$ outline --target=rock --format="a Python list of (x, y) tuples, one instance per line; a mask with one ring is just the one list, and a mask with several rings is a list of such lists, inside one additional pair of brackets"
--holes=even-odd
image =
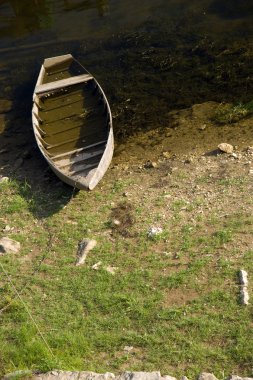
[(126, 352), (128, 352), (128, 353), (133, 350), (134, 347), (132, 346), (125, 346), (123, 350)]
[(117, 376), (117, 380), (161, 380), (161, 376), (160, 372), (156, 371), (158, 372), (125, 372), (123, 373), (119, 376)]
[(9, 181), (9, 177), (0, 177), (0, 183), (8, 182)]
[(121, 223), (119, 220), (115, 219), (112, 221), (112, 223), (114, 226), (118, 226), (122, 224)]
[(249, 297), (248, 290), (246, 286), (242, 286), (241, 289), (240, 293), (241, 299), (242, 306), (243, 305), (248, 305), (249, 303)]
[(97, 270), (99, 269), (102, 264), (102, 262), (100, 261), (96, 263), (92, 266), (92, 269)]
[(152, 238), (162, 233), (163, 231), (163, 229), (159, 227), (152, 227), (148, 230), (147, 234), (149, 238)]
[(3, 232), (9, 232), (11, 229), (12, 228), (8, 225), (7, 225), (3, 228)]
[(79, 378), (79, 372), (75, 371), (71, 372), (72, 371), (62, 371), (54, 370), (52, 371), (44, 374), (40, 374), (33, 377), (34, 380), (74, 380), (78, 380)]
[(115, 274), (118, 269), (118, 267), (108, 266), (104, 269), (107, 271), (107, 272), (113, 275), (115, 275)]
[(239, 278), (240, 284), (244, 286), (248, 286), (248, 277), (247, 279), (248, 275), (247, 272), (244, 270), (240, 270), (239, 273)]
[(78, 380), (105, 380), (114, 379), (115, 377), (116, 376), (112, 373), (106, 372), (108, 373), (102, 374), (91, 372), (80, 372), (79, 375)]
[[(83, 371), (79, 372), (75, 371), (68, 371), (54, 370), (48, 373), (34, 374), (30, 371), (26, 370), (21, 370), (4, 376), (3, 380), (13, 380), (23, 376), (33, 376), (33, 380), (113, 380), (111, 379), (120, 380), (177, 380), (176, 378), (169, 375), (166, 375), (162, 377), (159, 371), (149, 372), (125, 372), (120, 374), (116, 376), (112, 373), (106, 372), (108, 373), (101, 374), (88, 371)], [(217, 380), (213, 374), (207, 373), (203, 373), (199, 375), (198, 380)], [(227, 378), (227, 380), (253, 380), (253, 378), (245, 377), (241, 377), (234, 375)], [(187, 376), (183, 376), (180, 380), (188, 380)], [(133, 349), (133, 347), (125, 346), (128, 348)]]
[(10, 100), (4, 99), (0, 99), (0, 113), (5, 113), (9, 112), (12, 108), (12, 102)]
[(112, 379), (116, 376), (115, 375), (110, 373), (100, 374), (92, 372), (88, 372), (84, 371), (80, 372), (74, 371), (73, 372), (69, 371), (51, 371), (50, 373), (37, 375), (32, 379), (37, 380), (67, 380), (107, 380)]
[[(71, 372), (72, 371), (64, 371), (54, 370), (47, 373), (36, 374), (33, 376), (33, 380), (113, 380), (111, 379), (120, 380), (176, 380), (176, 378), (171, 376), (166, 376), (162, 377), (159, 371), (149, 372), (125, 372), (120, 374), (116, 376), (112, 373), (106, 372), (108, 373), (101, 374), (92, 372), (84, 371), (79, 372), (75, 371)], [(185, 376), (183, 380), (188, 380)], [(9, 380), (9, 378), (5, 378), (3, 379)]]
[(229, 154), (233, 153), (234, 148), (233, 147), (231, 144), (223, 143), (222, 143), (218, 145), (218, 149), (223, 152)]
[(230, 376), (225, 380), (253, 380), (253, 378), (247, 377), (241, 377), (236, 375), (232, 375)]
[(217, 378), (211, 373), (206, 373), (205, 372), (201, 373), (198, 377), (198, 380), (217, 380)]
[(21, 247), (20, 243), (14, 240), (7, 237), (4, 237), (0, 239), (0, 255), (3, 254), (13, 253), (17, 253), (19, 252)]
[(162, 379), (169, 380), (178, 380), (176, 378), (169, 375), (164, 375), (166, 376), (162, 377)]
[(96, 246), (97, 242), (96, 240), (92, 240), (84, 239), (78, 243), (77, 256), (76, 266), (82, 265), (85, 262), (88, 252), (94, 248)]

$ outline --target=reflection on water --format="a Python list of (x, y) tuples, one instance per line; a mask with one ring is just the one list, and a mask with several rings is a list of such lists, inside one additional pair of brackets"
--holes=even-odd
[(82, 11), (87, 9), (96, 8), (98, 11), (99, 16), (104, 16), (109, 13), (109, 9), (108, 0), (90, 0), (78, 1), (64, 0), (64, 10), (69, 11), (73, 10), (77, 10)]
[(55, 1), (51, 0), (0, 0), (0, 37), (19, 37), (28, 34), (32, 34), (37, 30), (50, 28), (53, 22), (53, 14), (59, 14), (59, 12), (84, 11), (91, 9), (96, 9), (99, 17), (103, 17), (109, 13), (109, 9), (108, 0), (84, 0), (80, 1), (72, 0), (61, 0)]
[(252, 68), (253, 48), (252, 44), (253, 30), (252, 18), (253, 6), (250, 0), (235, 1), (219, 0), (145, 0), (139, 1), (122, 0), (0, 0), (0, 47), (2, 63), (14, 72), (10, 75), (1, 74), (0, 63), (0, 86), (5, 94), (11, 80), (12, 91), (25, 83), (30, 90), (27, 94), (27, 114), (29, 110), (31, 94), (40, 65), (44, 58), (71, 52), (101, 83), (109, 99), (114, 117), (115, 136), (123, 138), (141, 129), (164, 128), (170, 125), (168, 114), (170, 110), (187, 107), (193, 104), (211, 100), (219, 102), (247, 102), (253, 98), (253, 81)]
[(0, 27), (0, 37), (7, 37), (11, 36), (15, 37), (33, 33), (37, 30), (50, 27), (51, 21), (50, 12), (50, 8), (49, 4), (47, 0), (3, 0), (0, 2), (1, 10), (0, 24), (4, 25)]

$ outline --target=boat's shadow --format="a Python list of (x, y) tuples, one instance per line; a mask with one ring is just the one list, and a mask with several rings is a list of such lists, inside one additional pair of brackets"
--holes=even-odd
[(33, 89), (36, 77), (36, 71), (30, 80), (18, 86), (13, 86), (11, 91), (7, 96), (12, 102), (11, 110), (4, 114), (4, 120), (5, 128), (0, 134), (0, 178), (5, 177), (9, 177), (10, 186), (15, 180), (15, 188), (19, 193), (27, 202), (30, 212), (32, 212), (36, 218), (45, 218), (58, 212), (65, 206), (77, 192), (59, 180), (50, 169), (40, 152), (36, 144), (33, 132), (31, 119), (32, 99)]

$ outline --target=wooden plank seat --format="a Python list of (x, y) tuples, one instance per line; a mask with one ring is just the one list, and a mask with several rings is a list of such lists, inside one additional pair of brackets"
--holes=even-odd
[(53, 91), (64, 88), (65, 87), (80, 83), (87, 82), (93, 79), (93, 78), (94, 77), (89, 74), (84, 74), (76, 76), (65, 79), (63, 79), (48, 83), (39, 85), (35, 87), (35, 94), (37, 94), (37, 95)]

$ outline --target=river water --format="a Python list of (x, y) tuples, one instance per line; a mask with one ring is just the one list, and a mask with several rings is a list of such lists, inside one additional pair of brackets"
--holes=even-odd
[(71, 53), (99, 80), (109, 99), (114, 119), (114, 131), (118, 141), (139, 131), (168, 127), (168, 114), (171, 110), (183, 108), (209, 100), (221, 102), (245, 102), (251, 100), (253, 85), (252, 67), (253, 45), (253, 4), (252, 0), (99, 0), (0, 0), (0, 89), (3, 97), (12, 99), (15, 104), (15, 111), (12, 117), (15, 121), (16, 132), (18, 128), (30, 130), (30, 116), (32, 92), (43, 58), (62, 54)]

